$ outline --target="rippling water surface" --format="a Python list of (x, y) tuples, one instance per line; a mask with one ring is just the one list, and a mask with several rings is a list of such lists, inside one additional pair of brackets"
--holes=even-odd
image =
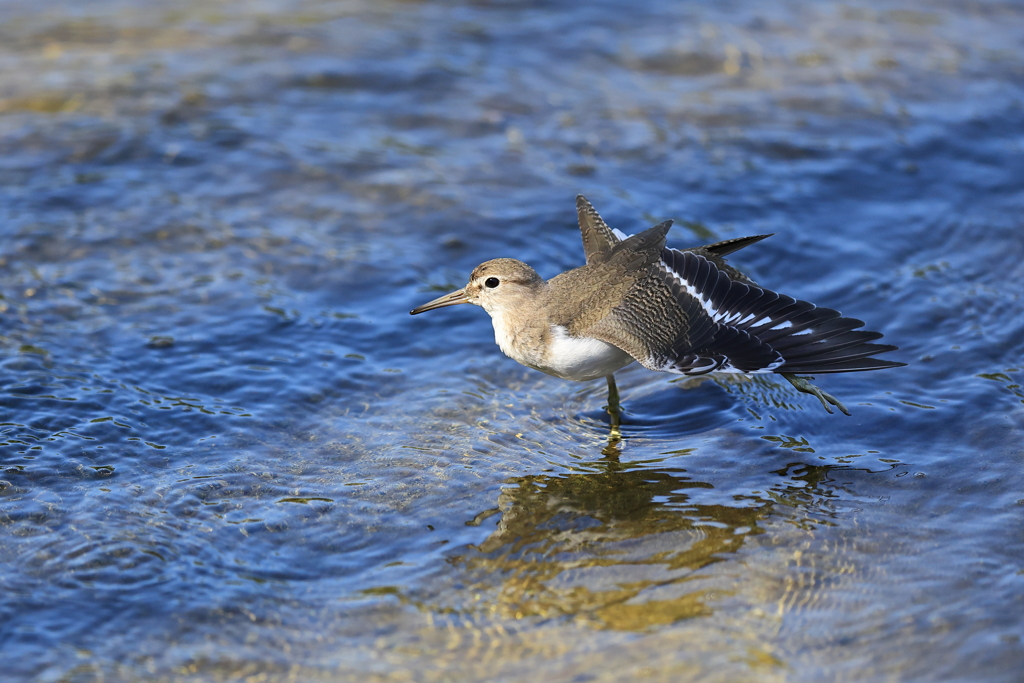
[[(712, 3), (652, 2), (150, 2), (9, 0), (0, 7), (0, 637), (5, 680), (108, 681), (360, 680), (622, 681), (1018, 680), (1024, 667), (1024, 84), (1024, 8), (1001, 2)], [(854, 412), (832, 416), (781, 381), (677, 380), (633, 366), (619, 374), (627, 415), (622, 441), (608, 440), (603, 382), (569, 383), (522, 368), (497, 352), (485, 313), (468, 305), (410, 318), (408, 309), (462, 283), (475, 264), (500, 255), (525, 259), (547, 277), (583, 262), (572, 198), (585, 193), (613, 225), (631, 233), (671, 217), (675, 247), (766, 231), (778, 234), (732, 258), (763, 284), (864, 319), (901, 347), (902, 370), (818, 378)]]

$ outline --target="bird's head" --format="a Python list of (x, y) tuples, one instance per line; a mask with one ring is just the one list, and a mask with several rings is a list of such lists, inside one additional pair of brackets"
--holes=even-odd
[(485, 262), (475, 268), (470, 277), (469, 283), (462, 289), (442, 296), (412, 310), (413, 315), (437, 308), (465, 303), (480, 305), (492, 316), (518, 307), (527, 299), (545, 286), (545, 282), (529, 265), (514, 259), (500, 258)]

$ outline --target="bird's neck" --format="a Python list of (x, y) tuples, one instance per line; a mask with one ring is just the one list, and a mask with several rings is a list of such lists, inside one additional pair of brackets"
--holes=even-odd
[(504, 306), (498, 309), (488, 311), (491, 317), (496, 341), (503, 353), (520, 363), (536, 369), (543, 365), (546, 349), (550, 341), (551, 326), (543, 309), (542, 292), (538, 292), (538, 298), (520, 302), (519, 306)]

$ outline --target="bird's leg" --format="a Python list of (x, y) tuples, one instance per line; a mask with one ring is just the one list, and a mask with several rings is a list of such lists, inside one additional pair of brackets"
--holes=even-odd
[(836, 398), (808, 381), (814, 377), (804, 378), (791, 373), (780, 373), (786, 379), (799, 391), (817, 397), (827, 412), (833, 414), (829, 404), (836, 406), (843, 414), (850, 416), (850, 413), (844, 405)]
[(608, 387), (608, 402), (607, 411), (610, 417), (611, 428), (613, 436), (620, 436), (620, 431), (621, 419), (619, 395), (613, 373), (606, 376)]

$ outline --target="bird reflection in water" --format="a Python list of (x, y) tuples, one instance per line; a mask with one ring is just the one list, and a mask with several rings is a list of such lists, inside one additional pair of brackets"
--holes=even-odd
[(660, 466), (658, 462), (619, 462), (619, 443), (613, 437), (599, 460), (578, 465), (576, 472), (558, 476), (541, 474), (509, 479), (496, 508), (481, 513), (467, 524), (481, 525), (494, 515), (500, 515), (496, 528), (484, 541), (448, 559), (462, 570), (467, 592), (478, 596), (500, 615), (508, 618), (569, 616), (599, 628), (639, 630), (711, 613), (713, 601), (729, 597), (742, 577), (742, 563), (714, 573), (700, 570), (733, 557), (751, 536), (766, 533), (764, 522), (778, 514), (800, 523), (829, 513), (817, 507), (833, 491), (828, 467), (795, 463), (773, 473), (782, 478), (755, 494), (713, 496), (728, 503), (699, 503), (713, 498), (706, 490), (715, 488), (711, 483), (694, 480), (684, 469)]

